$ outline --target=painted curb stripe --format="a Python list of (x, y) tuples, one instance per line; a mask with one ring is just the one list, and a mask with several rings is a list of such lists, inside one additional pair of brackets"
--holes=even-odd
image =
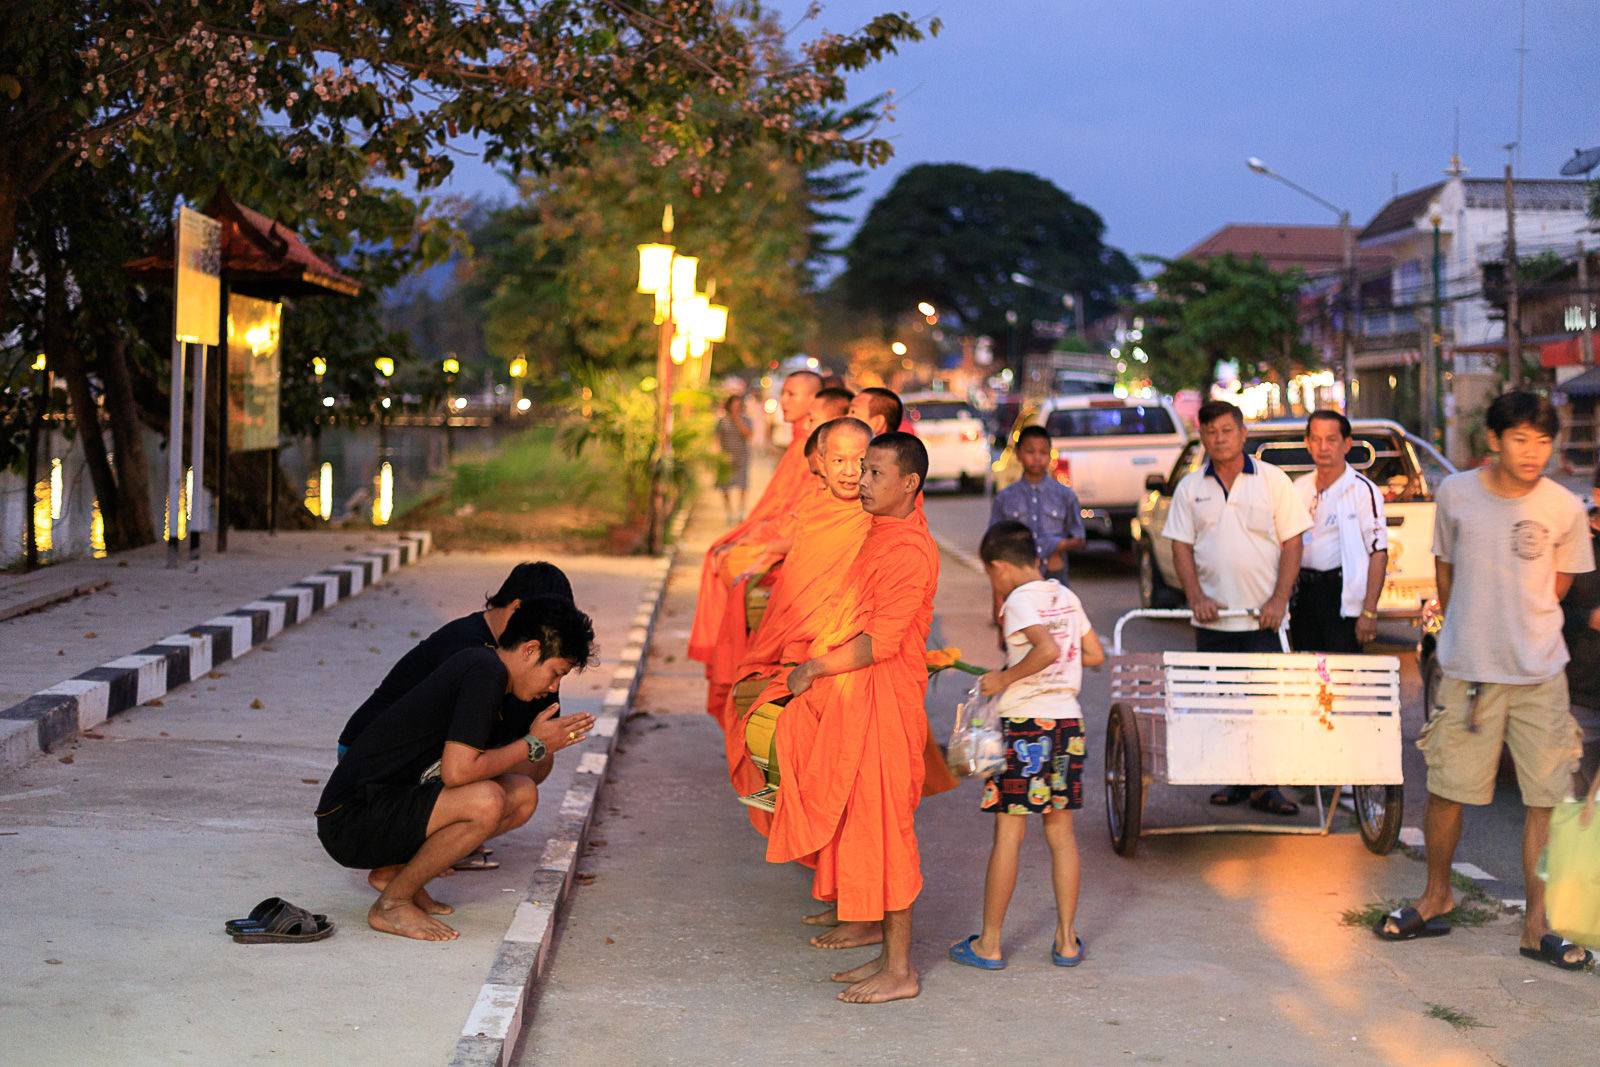
[(211, 672), (215, 665), (227, 662), (342, 599), (375, 583), (387, 572), (420, 559), (431, 549), (431, 535), (423, 531), (404, 533), (396, 544), (381, 546), (360, 557), (331, 566), (250, 603), (51, 686), (0, 711), (0, 775), (18, 768), (58, 744), (132, 707), (146, 703)]
[[(587, 834), (622, 720), (636, 692), (676, 549), (670, 545), (655, 577), (645, 585), (621, 665), (611, 679), (592, 733), (606, 741), (601, 750), (583, 753), (558, 810), (556, 829), (547, 841), (524, 901), (518, 906), (449, 1061), (451, 1067), (503, 1067), (510, 1061), (521, 1033), (530, 990), (546, 973), (550, 963), (550, 943), (556, 920), (573, 883), (581, 845)], [(672, 541), (678, 540), (689, 515), (684, 511), (673, 525)]]

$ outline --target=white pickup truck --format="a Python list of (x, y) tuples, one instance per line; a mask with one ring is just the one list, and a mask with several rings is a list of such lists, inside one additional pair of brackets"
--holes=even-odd
[[(1352, 419), (1352, 444), (1346, 460), (1383, 490), (1390, 545), (1386, 582), (1377, 607), (1381, 617), (1416, 620), (1436, 589), (1431, 548), (1434, 517), (1434, 490), (1455, 468), (1431, 446), (1388, 419)], [(1176, 484), (1205, 461), (1198, 439), (1185, 447), (1165, 476), (1152, 478), (1138, 512), (1135, 529), (1140, 599), (1144, 607), (1175, 607), (1184, 599), (1172, 562), (1171, 542), (1161, 535)], [(1246, 451), (1297, 478), (1314, 468), (1304, 444), (1305, 423), (1300, 420), (1278, 420), (1248, 424)]]
[(1108, 393), (1052, 397), (1037, 405), (1023, 405), (1004, 454), (994, 465), (994, 485), (997, 492), (1021, 477), (1020, 463), (1015, 456), (1015, 443), (1022, 426), (1043, 425), (1052, 440), (1054, 477), (1072, 487), (1079, 499), (1087, 535), (1111, 539), (1124, 547), (1133, 542), (1132, 525), (1150, 474), (1165, 474), (1188, 441), (1181, 420), (1166, 399), (1123, 398)]

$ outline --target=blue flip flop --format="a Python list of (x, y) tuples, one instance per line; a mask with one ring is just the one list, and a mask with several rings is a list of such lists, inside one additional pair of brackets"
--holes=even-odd
[(1075, 967), (1083, 961), (1085, 954), (1085, 947), (1080, 937), (1075, 938), (1077, 946), (1077, 953), (1072, 956), (1063, 956), (1056, 951), (1053, 942), (1051, 955), (1052, 961), (1056, 966), (1067, 967)]
[(949, 950), (949, 956), (955, 963), (987, 970), (1000, 970), (1006, 967), (1005, 959), (993, 960), (978, 956), (973, 949), (972, 945), (980, 935), (974, 934), (963, 941), (951, 946)]

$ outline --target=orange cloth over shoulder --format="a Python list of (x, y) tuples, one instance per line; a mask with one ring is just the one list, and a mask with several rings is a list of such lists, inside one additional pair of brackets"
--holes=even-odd
[(699, 662), (708, 662), (712, 654), (729, 593), (728, 585), (715, 564), (711, 551), (726, 544), (763, 531), (775, 520), (780, 520), (794, 509), (801, 493), (813, 480), (804, 455), (804, 437), (798, 434), (786, 449), (761, 497), (750, 510), (745, 519), (714, 542), (703, 561), (699, 592), (689, 640), (688, 655)]
[(928, 726), (924, 705), (927, 680), (924, 656), (939, 568), (938, 554), (920, 507), (903, 519), (875, 515), (871, 531), (846, 576), (838, 605), (809, 651), (811, 656), (825, 654), (864, 633), (872, 638), (873, 662), (867, 667), (818, 680), (806, 693), (794, 698), (778, 721), (776, 744), (782, 777), (766, 855), (770, 862), (799, 860), (815, 867), (813, 894), (822, 901), (836, 900), (841, 921), (869, 921), (910, 906), (923, 884), (913, 819), (923, 783)]

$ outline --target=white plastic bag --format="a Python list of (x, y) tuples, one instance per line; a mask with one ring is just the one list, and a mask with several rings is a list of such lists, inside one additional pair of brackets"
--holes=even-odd
[(1005, 766), (1004, 740), (998, 713), (998, 696), (984, 697), (975, 681), (966, 701), (958, 705), (955, 726), (947, 751), (947, 765), (956, 776), (973, 776), (987, 778), (1003, 770)]

